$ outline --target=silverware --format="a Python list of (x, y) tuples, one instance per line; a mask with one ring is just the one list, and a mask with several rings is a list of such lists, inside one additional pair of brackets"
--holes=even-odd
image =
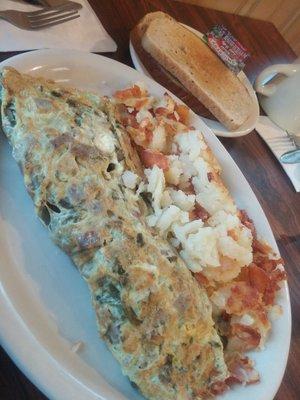
[(280, 160), (284, 163), (291, 164), (296, 163), (300, 163), (300, 149), (296, 149), (287, 152), (281, 155)]
[(71, 8), (76, 9), (78, 10), (82, 8), (82, 5), (76, 2), (67, 0), (37, 0), (39, 1), (43, 1), (43, 2), (48, 4), (48, 6), (52, 7), (63, 6), (67, 6)]
[(45, 7), (57, 7), (55, 8), (62, 7), (66, 7), (66, 8), (78, 10), (82, 8), (82, 5), (78, 3), (73, 1), (63, 0), (13, 0), (22, 3), (26, 3), (34, 5), (39, 5)]
[(289, 145), (295, 147), (296, 147), (295, 141), (293, 137), (294, 136), (289, 135), (285, 136), (273, 136), (267, 140), (275, 144)]
[(75, 19), (79, 17), (78, 10), (68, 9), (57, 7), (59, 8), (46, 8), (36, 11), (28, 12), (24, 12), (13, 10), (8, 10), (0, 11), (0, 19), (3, 19), (18, 27), (22, 29), (31, 30), (38, 30), (46, 28), (66, 22)]

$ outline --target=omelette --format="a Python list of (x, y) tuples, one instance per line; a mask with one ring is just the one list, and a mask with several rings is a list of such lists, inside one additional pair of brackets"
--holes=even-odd
[(70, 88), (61, 87), (53, 82), (20, 74), (12, 68), (3, 68), (1, 75), (1, 110), (2, 128), (12, 147), (13, 155), (22, 172), (27, 190), (34, 203), (37, 214), (47, 228), (53, 241), (70, 256), (89, 287), (100, 335), (122, 367), (123, 372), (147, 399), (203, 399), (214, 393), (216, 389), (229, 375), (223, 357), (223, 345), (214, 327), (211, 306), (205, 290), (199, 286), (178, 254), (165, 239), (156, 236), (146, 222), (146, 216), (149, 205), (146, 197), (137, 196), (134, 191), (124, 185), (122, 179), (123, 171), (131, 171), (140, 176), (143, 172), (139, 159), (126, 134), (114, 119), (114, 106), (108, 98)]

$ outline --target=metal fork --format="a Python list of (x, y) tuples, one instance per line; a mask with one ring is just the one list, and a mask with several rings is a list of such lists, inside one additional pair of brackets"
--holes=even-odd
[(293, 136), (286, 131), (287, 136), (275, 136), (268, 139), (268, 141), (274, 145), (281, 146), (279, 145), (286, 146), (298, 147)]
[(13, 10), (8, 10), (0, 11), (0, 19), (3, 19), (18, 27), (22, 29), (29, 30), (38, 30), (46, 28), (69, 21), (70, 21), (79, 17), (78, 10), (73, 10), (58, 7), (56, 8), (45, 8), (40, 10), (29, 12), (25, 12)]

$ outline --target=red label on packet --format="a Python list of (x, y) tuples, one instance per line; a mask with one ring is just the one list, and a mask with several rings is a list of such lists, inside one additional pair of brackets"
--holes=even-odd
[(227, 28), (222, 25), (217, 25), (212, 28), (206, 35), (204, 35), (203, 39), (208, 45), (235, 74), (239, 73), (245, 66), (245, 61), (250, 55), (247, 49), (229, 32)]

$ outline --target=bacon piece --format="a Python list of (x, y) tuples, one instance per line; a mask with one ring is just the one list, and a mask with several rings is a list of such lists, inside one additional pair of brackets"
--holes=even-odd
[(201, 219), (202, 221), (206, 221), (210, 216), (210, 215), (200, 204), (196, 203), (194, 209), (189, 212), (190, 221), (191, 220)]
[(272, 252), (272, 248), (267, 244), (260, 241), (255, 238), (254, 237), (252, 245), (253, 251), (254, 252), (256, 252), (267, 255), (271, 253)]
[(212, 384), (211, 389), (211, 393), (214, 395), (218, 395), (222, 394), (229, 389), (229, 386), (224, 382), (220, 381)]
[(261, 256), (260, 254), (254, 253), (253, 258), (253, 262), (258, 266), (264, 270), (268, 273), (276, 269), (277, 265), (282, 263), (282, 259), (278, 260), (272, 260), (267, 257)]
[(241, 315), (250, 310), (254, 310), (260, 305), (261, 295), (256, 288), (251, 287), (250, 285), (245, 282), (237, 282), (231, 286), (231, 294), (227, 301), (226, 306), (226, 312), (230, 314)]
[(177, 113), (179, 117), (179, 121), (184, 124), (187, 125), (189, 118), (189, 108), (186, 106), (182, 104), (176, 104), (175, 106), (175, 110)]
[(156, 165), (163, 170), (167, 170), (169, 167), (169, 162), (167, 157), (163, 154), (157, 151), (147, 149), (139, 148), (139, 153), (141, 160), (143, 164), (146, 168), (150, 168)]
[(252, 219), (250, 219), (246, 211), (244, 210), (239, 210), (239, 217), (241, 221), (241, 223), (247, 227), (247, 228), (251, 230), (253, 237), (256, 238), (257, 236), (256, 230)]
[(149, 99), (145, 98), (143, 99), (137, 100), (134, 105), (134, 107), (136, 110), (140, 110), (147, 104), (148, 100)]
[(173, 113), (169, 113), (167, 116), (168, 119), (173, 120), (177, 122), (178, 121), (178, 117), (177, 119), (176, 116), (174, 112)]
[(245, 325), (236, 323), (231, 325), (231, 331), (229, 340), (228, 344), (228, 348), (232, 351), (243, 351), (241, 352), (249, 351), (258, 347), (261, 339), (261, 336), (259, 332), (250, 326)]
[(131, 113), (129, 113), (129, 112), (124, 104), (117, 104), (116, 109), (116, 117), (117, 121), (121, 123), (124, 127), (132, 127), (136, 129), (139, 127), (138, 123), (137, 123), (135, 115), (137, 114), (133, 112)]
[(189, 195), (190, 194), (194, 194), (195, 196), (195, 190), (193, 185), (190, 179), (189, 182), (182, 184), (184, 185), (179, 185), (179, 187), (185, 194)]
[(280, 289), (279, 282), (286, 279), (286, 272), (278, 269), (273, 271), (272, 271), (270, 275), (270, 281), (268, 286), (265, 291), (263, 298), (264, 303), (267, 305), (272, 305), (276, 302), (275, 301), (276, 292)]
[(133, 87), (122, 90), (116, 91), (114, 95), (114, 97), (118, 99), (119, 100), (126, 100), (126, 99), (134, 97), (135, 98), (139, 98), (143, 95), (142, 94), (140, 87), (138, 85), (134, 85)]
[(155, 116), (167, 116), (169, 113), (168, 109), (164, 107), (159, 107), (154, 110)]
[(230, 354), (230, 358), (226, 358), (226, 363), (231, 374), (231, 375), (226, 381), (227, 385), (232, 385), (237, 383), (248, 384), (258, 383), (260, 379), (258, 373), (254, 369), (252, 361), (247, 357), (243, 357), (237, 353), (232, 354), (234, 355)]
[(153, 131), (149, 128), (146, 127), (145, 130), (145, 134), (147, 142), (147, 143), (151, 143), (153, 139)]
[(209, 285), (209, 281), (208, 280), (201, 272), (198, 272), (193, 274), (194, 277), (200, 285), (204, 285), (205, 286)]
[(251, 286), (257, 289), (260, 293), (264, 294), (270, 282), (270, 277), (269, 279), (268, 275), (263, 269), (252, 263), (248, 268), (249, 268), (249, 279)]

